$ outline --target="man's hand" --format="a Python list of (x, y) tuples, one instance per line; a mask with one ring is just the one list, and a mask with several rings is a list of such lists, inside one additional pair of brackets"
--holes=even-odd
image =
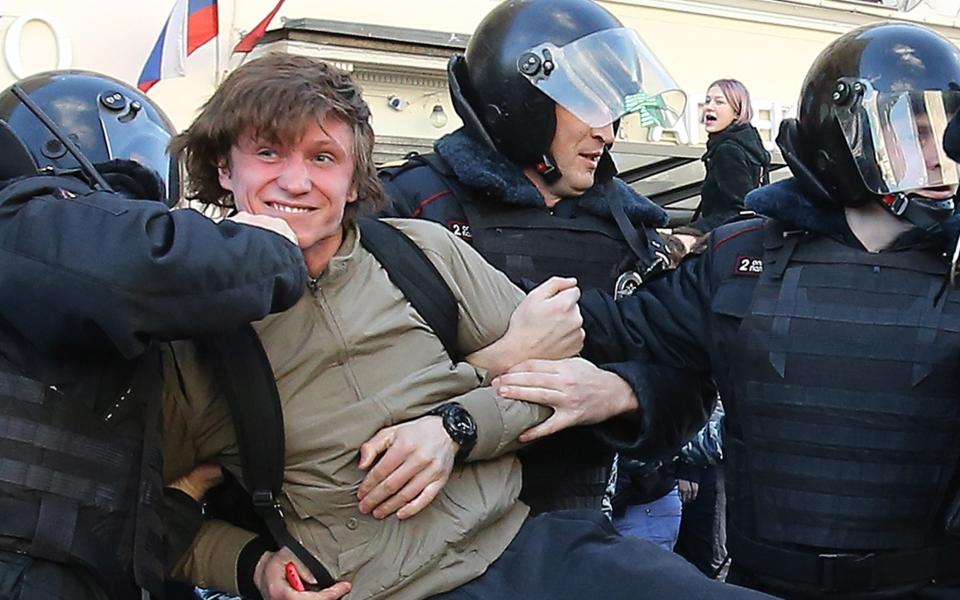
[(199, 502), (208, 491), (223, 481), (223, 474), (220, 466), (216, 464), (201, 464), (196, 466), (187, 474), (179, 478), (168, 484), (167, 487), (173, 487), (187, 494), (195, 501)]
[(571, 358), (557, 361), (532, 360), (521, 363), (493, 381), (493, 387), (502, 397), (545, 405), (555, 409), (554, 414), (544, 422), (522, 433), (518, 439), (522, 442), (527, 443), (575, 425), (595, 424), (638, 408), (638, 402), (630, 386), (616, 374), (598, 368), (588, 361), (580, 358)]
[(375, 518), (382, 519), (396, 512), (398, 519), (405, 519), (415, 515), (432, 501), (447, 482), (454, 465), (454, 459), (459, 447), (445, 431), (440, 416), (426, 416), (409, 422), (382, 429), (372, 438), (360, 447), (360, 469), (371, 469), (361, 484), (358, 493), (360, 511), (365, 514), (372, 513)]
[(316, 580), (313, 576), (286, 546), (275, 552), (265, 552), (258, 561), (254, 573), (254, 583), (261, 594), (264, 600), (337, 600), (350, 592), (351, 586), (350, 582), (338, 582), (332, 586), (319, 591), (296, 592), (287, 580), (285, 569), (287, 563), (292, 562), (295, 566), (302, 580), (311, 584), (315, 584)]
[(265, 229), (278, 234), (286, 238), (295, 245), (299, 245), (297, 236), (288, 223), (280, 218), (267, 215), (250, 213), (241, 211), (226, 218), (228, 220)]
[(580, 290), (576, 286), (576, 279), (552, 277), (529, 293), (511, 316), (508, 331), (497, 342), (467, 357), (467, 361), (474, 366), (487, 369), (494, 376), (501, 374), (519, 362), (530, 359), (557, 359), (575, 356), (582, 348), (585, 334), (582, 328), (583, 320), (577, 303), (580, 297)]
[(678, 479), (678, 486), (679, 494), (683, 504), (688, 504), (694, 501), (698, 495), (699, 485), (697, 482), (690, 481), (682, 479)]

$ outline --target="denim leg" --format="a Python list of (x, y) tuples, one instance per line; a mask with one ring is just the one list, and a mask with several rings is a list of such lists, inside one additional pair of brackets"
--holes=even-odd
[(620, 534), (636, 537), (650, 541), (669, 551), (673, 549), (679, 533), (682, 508), (682, 503), (676, 485), (664, 496), (650, 503), (634, 505), (629, 505), (622, 516), (614, 519), (614, 526)]

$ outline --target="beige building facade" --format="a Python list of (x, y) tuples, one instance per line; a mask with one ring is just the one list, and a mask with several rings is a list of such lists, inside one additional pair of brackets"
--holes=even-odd
[[(866, 23), (897, 19), (925, 24), (960, 43), (960, 0), (619, 0), (601, 2), (628, 26), (637, 30), (655, 55), (660, 66), (688, 96), (687, 109), (675, 132), (625, 126), (616, 147), (618, 163), (640, 190), (662, 203), (681, 207), (695, 204), (697, 178), (703, 174), (698, 160), (706, 137), (699, 123), (699, 103), (710, 81), (723, 77), (740, 78), (753, 93), (756, 125), (770, 145), (782, 118), (793, 115), (802, 78), (815, 56), (837, 35)], [(355, 0), (349, 3), (320, 0), (286, 0), (254, 54), (275, 50), (302, 53), (333, 61), (355, 73), (373, 110), (380, 161), (399, 157), (408, 151), (428, 148), (432, 140), (460, 125), (446, 92), (446, 58), (464, 48), (471, 31), (497, 2), (493, 0)], [(0, 38), (4, 60), (0, 62), (0, 87), (33, 73), (56, 68), (97, 70), (134, 85), (175, 0), (144, 0), (124, 5), (93, 0), (5, 0), (0, 6)], [(275, 0), (219, 0), (219, 36), (187, 57), (185, 77), (161, 81), (148, 93), (182, 129), (221, 79), (245, 57), (231, 54), (231, 48), (273, 8)]]

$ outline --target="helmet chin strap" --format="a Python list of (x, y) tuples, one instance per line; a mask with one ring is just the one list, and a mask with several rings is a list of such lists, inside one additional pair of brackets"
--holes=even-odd
[(955, 212), (955, 196), (942, 200), (935, 200), (907, 192), (899, 192), (894, 194), (887, 194), (879, 198), (879, 203), (895, 216), (902, 218), (928, 233), (942, 235), (948, 238), (948, 248), (952, 247), (952, 251), (948, 251), (950, 263), (947, 279), (950, 286), (956, 290), (960, 285), (960, 237), (943, 226)]
[[(553, 184), (561, 178), (563, 174), (552, 157), (548, 153), (544, 153), (538, 163), (534, 165), (535, 169), (547, 185)], [(605, 182), (617, 175), (618, 171), (614, 162), (610, 154), (609, 145), (604, 149), (595, 174), (595, 182)]]
[(548, 153), (544, 153), (539, 161), (534, 167), (537, 172), (548, 185), (552, 184), (559, 180), (562, 176), (562, 173), (556, 164), (554, 160)]
[(931, 233), (939, 232), (943, 222), (953, 214), (955, 206), (954, 197), (942, 200), (935, 200), (907, 192), (897, 192), (879, 197), (879, 203), (892, 214), (906, 220), (921, 229)]

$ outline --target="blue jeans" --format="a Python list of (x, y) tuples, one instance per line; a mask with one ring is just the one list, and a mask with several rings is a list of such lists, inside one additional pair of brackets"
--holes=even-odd
[(672, 551), (679, 533), (682, 508), (682, 504), (677, 487), (675, 485), (668, 493), (658, 499), (646, 504), (629, 505), (622, 516), (614, 518), (613, 525), (621, 535), (637, 537), (654, 543), (668, 551)]

